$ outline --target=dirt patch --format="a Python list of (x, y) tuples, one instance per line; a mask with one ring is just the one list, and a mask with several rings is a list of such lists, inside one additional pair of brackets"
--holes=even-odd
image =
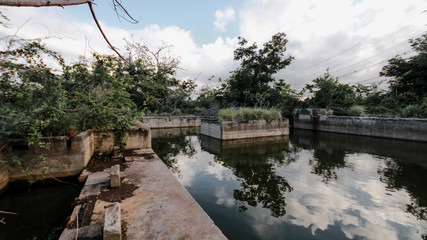
[(134, 184), (130, 184), (122, 183), (123, 184), (118, 188), (110, 189), (107, 191), (103, 191), (98, 195), (98, 199), (101, 200), (108, 202), (120, 202), (125, 199), (133, 196), (133, 192), (138, 188)]
[[(82, 206), (78, 213), (78, 226), (81, 227), (88, 226), (90, 223), (93, 212), (97, 198), (95, 195), (91, 195), (93, 196), (89, 196), (79, 202), (83, 205)], [(78, 228), (77, 227), (76, 220), (72, 221), (67, 227), (67, 228), (72, 229)]]
[(154, 153), (150, 152), (151, 153), (137, 153), (131, 150), (130, 151), (126, 151), (124, 154), (125, 157), (129, 156), (134, 157), (141, 157), (147, 160), (153, 159), (154, 157)]
[(122, 220), (121, 223), (121, 240), (127, 240), (127, 222)]
[(120, 171), (124, 170), (127, 168), (127, 164), (125, 164), (123, 156), (122, 158), (112, 158), (112, 154), (94, 154), (93, 156), (86, 167), (86, 169), (90, 172), (99, 172), (118, 164), (120, 165)]

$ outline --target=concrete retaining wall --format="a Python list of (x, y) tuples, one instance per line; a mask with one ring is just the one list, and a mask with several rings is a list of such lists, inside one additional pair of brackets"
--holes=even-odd
[(213, 137), (218, 139), (225, 140), (252, 138), (262, 137), (279, 136), (289, 135), (289, 119), (284, 119), (282, 120), (276, 120), (269, 122), (262, 120), (243, 122), (234, 121), (226, 122), (222, 122), (206, 120), (202, 120), (201, 134)]
[[(143, 149), (147, 149), (151, 148), (151, 132), (149, 127), (145, 124), (140, 124), (137, 126), (133, 126), (126, 134), (127, 138), (126, 149), (128, 150)], [(112, 150), (114, 141), (114, 131), (104, 131), (102, 132), (95, 132), (95, 151), (104, 152)]]
[(9, 173), (6, 166), (0, 165), (0, 193), (5, 189), (9, 182)]
[(294, 118), (294, 128), (330, 132), (369, 136), (398, 139), (427, 142), (427, 119), (390, 118), (366, 117), (353, 117), (333, 116), (302, 114), (297, 114)]
[(22, 140), (13, 141), (10, 145), (14, 154), (23, 159), (23, 165), (15, 168), (9, 172), (10, 181), (22, 180), (26, 180), (27, 176), (22, 171), (27, 168), (32, 169), (31, 175), (39, 176), (43, 168), (34, 163), (33, 159), (42, 156), (46, 156), (46, 163), (49, 167), (47, 178), (54, 177), (65, 177), (79, 174), (87, 164), (91, 158), (94, 150), (94, 135), (92, 131), (88, 130), (77, 135), (77, 136), (70, 138), (65, 136), (45, 138), (41, 139), (50, 143), (50, 149), (46, 150), (33, 145), (29, 146)]
[(157, 117), (144, 117), (142, 118), (142, 122), (148, 125), (151, 129), (162, 128), (171, 128), (192, 127), (200, 127), (201, 125), (201, 121), (200, 117), (196, 116), (161, 116)]
[[(12, 171), (3, 170), (0, 166), (0, 190), (9, 182), (21, 180), (27, 180), (27, 176), (22, 171), (28, 168), (32, 170), (31, 175), (36, 178), (40, 177), (43, 167), (35, 163), (33, 159), (42, 156), (46, 157), (46, 164), (49, 168), (47, 174), (43, 177), (48, 178), (68, 177), (77, 175), (85, 168), (95, 151), (108, 151), (112, 149), (113, 137), (113, 131), (101, 132), (95, 132), (88, 130), (73, 137), (62, 136), (56, 137), (42, 138), (42, 140), (50, 143), (50, 148), (46, 150), (35, 146), (30, 146), (23, 140), (16, 140), (10, 141), (9, 146), (11, 147), (13, 154), (24, 160), (22, 166), (15, 167)], [(136, 149), (151, 149), (151, 132), (148, 126), (139, 122), (136, 126), (131, 128), (127, 134), (128, 138), (126, 148), (131, 150)]]

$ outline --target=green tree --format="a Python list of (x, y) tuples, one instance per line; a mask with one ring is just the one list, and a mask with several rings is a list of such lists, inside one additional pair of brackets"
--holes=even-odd
[(384, 66), (379, 75), (389, 77), (392, 79), (389, 81), (390, 87), (390, 92), (395, 95), (409, 92), (413, 93), (419, 99), (426, 96), (427, 88), (427, 32), (421, 36), (421, 37), (409, 40), (412, 49), (418, 53), (417, 55), (405, 59), (400, 56), (397, 56), (389, 60), (388, 65)]
[(338, 113), (344, 113), (346, 109), (355, 104), (356, 100), (356, 96), (351, 86), (347, 84), (343, 84), (339, 83), (338, 78), (334, 78), (327, 69), (324, 75), (313, 80), (311, 84), (306, 84), (305, 89), (309, 91), (311, 96), (305, 101), (312, 107), (318, 107), (323, 108), (332, 109)]
[(127, 48), (129, 55), (125, 62), (124, 70), (131, 76), (132, 80), (127, 89), (130, 94), (132, 99), (140, 110), (146, 109), (152, 113), (160, 113), (165, 112), (174, 113), (178, 113), (184, 108), (189, 107), (190, 97), (196, 86), (194, 79), (189, 79), (182, 81), (178, 80), (175, 75), (179, 67), (180, 62), (178, 58), (171, 56), (169, 52), (172, 46), (164, 44), (159, 47), (156, 51), (151, 50), (144, 44), (128, 42)]
[(248, 42), (246, 39), (239, 37), (239, 46), (234, 52), (234, 60), (241, 61), (240, 67), (233, 72), (229, 79), (227, 79), (223, 86), (225, 100), (232, 105), (262, 107), (270, 107), (274, 99), (272, 92), (275, 90), (269, 85), (275, 82), (274, 74), (285, 68), (290, 64), (293, 59), (292, 55), (285, 57), (286, 45), (288, 41), (285, 33), (278, 33), (273, 35), (271, 40), (265, 43), (260, 50), (255, 42), (249, 46), (245, 46)]
[[(5, 150), (10, 138), (24, 138), (30, 145), (34, 144), (42, 148), (49, 149), (49, 143), (42, 140), (42, 137), (62, 135), (67, 135), (69, 130), (82, 131), (88, 129), (102, 130), (115, 129), (115, 134), (114, 144), (123, 152), (125, 144), (125, 132), (138, 114), (126, 88), (131, 78), (123, 69), (123, 62), (118, 57), (94, 55), (94, 61), (84, 59), (70, 66), (65, 65), (63, 59), (56, 53), (46, 48), (38, 42), (29, 42), (12, 39), (5, 51), (0, 51), (0, 149)], [(12, 156), (6, 156), (0, 163), (6, 164), (10, 166), (21, 164)], [(61, 68), (52, 70), (45, 62), (55, 63)], [(44, 165), (43, 154), (35, 159), (40, 163)]]

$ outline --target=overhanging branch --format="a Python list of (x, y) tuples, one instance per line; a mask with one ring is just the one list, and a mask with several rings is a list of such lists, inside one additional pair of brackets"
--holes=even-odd
[(97, 26), (105, 40), (111, 49), (123, 60), (124, 60), (124, 58), (117, 50), (109, 41), (105, 34), (104, 33), (97, 19), (91, 2), (88, 2), (89, 7), (94, 20)]
[(63, 6), (78, 5), (83, 4), (90, 3), (94, 0), (0, 0), (0, 6), (7, 6), (24, 7), (22, 6), (31, 7), (43, 7), (54, 6), (58, 6), (62, 7)]

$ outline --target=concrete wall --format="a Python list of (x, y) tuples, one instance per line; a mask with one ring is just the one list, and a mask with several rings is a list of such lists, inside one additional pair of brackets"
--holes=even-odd
[[(42, 156), (46, 156), (46, 164), (49, 168), (46, 178), (59, 177), (66, 177), (78, 175), (87, 165), (95, 151), (108, 151), (112, 149), (113, 139), (113, 131), (99, 132), (95, 132), (88, 130), (73, 137), (61, 136), (57, 137), (43, 138), (42, 140), (50, 143), (50, 150), (42, 149), (36, 146), (29, 146), (22, 140), (16, 140), (9, 142), (13, 153), (24, 160), (22, 166), (16, 167), (11, 171), (9, 171), (9, 181), (27, 180), (26, 175), (22, 172), (27, 168), (32, 169), (31, 174), (36, 177), (41, 176), (42, 166), (38, 166), (32, 159)], [(127, 132), (128, 139), (126, 149), (151, 149), (151, 132), (148, 126), (139, 122)], [(4, 175), (1, 173), (0, 182), (0, 187), (2, 179)]]
[(321, 131), (369, 136), (398, 139), (427, 142), (427, 119), (390, 118), (364, 117), (325, 116), (321, 115), (297, 114), (294, 118), (294, 128), (299, 129), (303, 129)]
[(196, 116), (161, 116), (157, 117), (144, 117), (142, 118), (142, 122), (148, 125), (151, 129), (162, 128), (171, 128), (192, 127), (200, 127), (201, 125), (201, 121), (200, 117)]
[[(126, 149), (130, 150), (141, 149), (151, 149), (151, 131), (149, 127), (145, 124), (140, 123), (136, 126), (134, 126), (126, 133), (127, 139)], [(114, 131), (103, 131), (101, 132), (95, 132), (95, 151), (105, 152), (107, 151), (111, 151), (113, 147), (114, 137)]]
[(166, 138), (171, 137), (182, 136), (199, 135), (200, 133), (200, 127), (188, 127), (184, 128), (175, 128), (159, 129), (155, 129), (151, 130), (151, 136), (153, 139), (156, 138)]
[(224, 140), (229, 140), (249, 138), (265, 137), (276, 136), (280, 136), (289, 135), (289, 119), (284, 119), (282, 120), (276, 120), (269, 122), (263, 120), (243, 122), (232, 121), (228, 122), (218, 122), (206, 120), (202, 120), (201, 134)]
[(214, 138), (221, 139), (222, 139), (222, 128), (221, 123), (217, 122), (219, 121), (214, 121), (203, 119), (201, 125), (201, 134), (209, 136)]
[(42, 149), (36, 146), (29, 146), (21, 140), (13, 141), (10, 145), (14, 154), (23, 159), (23, 165), (15, 168), (9, 172), (10, 181), (23, 180), (27, 179), (25, 175), (22, 171), (27, 168), (33, 169), (34, 170), (30, 173), (35, 176), (39, 176), (43, 168), (34, 163), (33, 159), (42, 156), (46, 157), (46, 163), (49, 167), (47, 178), (54, 177), (65, 177), (79, 174), (87, 164), (91, 158), (94, 150), (94, 136), (93, 131), (89, 130), (79, 134), (76, 136), (71, 138), (63, 136), (59, 137), (43, 138), (44, 141), (48, 141), (50, 144), (50, 150)]
[(2, 165), (0, 165), (0, 193), (4, 192), (3, 191), (7, 186), (9, 182), (9, 173), (6, 166)]

